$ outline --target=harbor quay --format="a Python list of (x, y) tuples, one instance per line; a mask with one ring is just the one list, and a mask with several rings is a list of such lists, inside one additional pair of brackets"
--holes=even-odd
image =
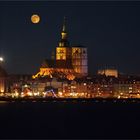
[(91, 77), (87, 76), (82, 78), (78, 78), (74, 80), (63, 79), (55, 78), (46, 78), (32, 79), (32, 75), (11, 75), (8, 77), (4, 78), (0, 78), (0, 89), (1, 87), (0, 93), (0, 97), (22, 98), (27, 98), (25, 97), (34, 98), (107, 98), (123, 99), (134, 98), (140, 98), (140, 78), (137, 76), (120, 75), (118, 78), (111, 76), (96, 75)]

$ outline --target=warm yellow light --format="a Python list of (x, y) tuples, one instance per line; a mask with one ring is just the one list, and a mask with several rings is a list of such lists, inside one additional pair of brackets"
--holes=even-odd
[(40, 18), (39, 15), (35, 14), (31, 16), (31, 19), (32, 23), (36, 24), (40, 22)]
[(19, 93), (17, 92), (15, 92), (15, 96), (18, 97), (19, 95)]
[(75, 78), (76, 77), (72, 74), (68, 74), (67, 77), (68, 80), (74, 80)]
[(4, 60), (1, 56), (0, 59), (1, 62), (4, 61)]
[(120, 96), (118, 96), (118, 99), (120, 99)]
[(27, 92), (28, 96), (32, 96), (33, 95), (32, 92), (28, 92), (28, 94)]
[(86, 86), (86, 83), (84, 83), (84, 86)]
[(4, 92), (4, 89), (1, 89), (0, 92)]
[(62, 96), (64, 94), (62, 92), (58, 92), (59, 96)]

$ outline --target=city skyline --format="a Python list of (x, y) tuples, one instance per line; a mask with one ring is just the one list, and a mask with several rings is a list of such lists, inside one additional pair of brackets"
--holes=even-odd
[[(60, 39), (60, 35), (62, 27), (63, 21), (63, 17), (66, 16), (67, 20), (66, 26), (68, 34), (68, 39), (72, 45), (85, 45), (88, 49), (89, 73), (93, 74), (97, 72), (97, 70), (106, 66), (118, 68), (120, 72), (131, 74), (139, 74), (140, 66), (138, 66), (139, 54), (139, 45), (140, 45), (138, 37), (140, 30), (139, 25), (140, 21), (138, 17), (140, 12), (139, 8), (140, 4), (139, 2), (29, 2), (25, 2), (1, 2), (0, 9), (1, 18), (2, 18), (0, 25), (0, 50), (1, 56), (5, 58), (4, 66), (8, 73), (21, 73), (33, 74), (37, 72), (43, 60), (50, 57), (52, 52), (58, 44)], [(34, 25), (31, 21), (32, 14), (37, 14), (41, 17), (40, 23)]]

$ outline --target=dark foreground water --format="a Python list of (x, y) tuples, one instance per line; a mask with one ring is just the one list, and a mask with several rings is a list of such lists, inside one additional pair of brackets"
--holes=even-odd
[(60, 101), (56, 102), (16, 102), (6, 103), (0, 102), (0, 138), (140, 138), (140, 103), (130, 103), (98, 102), (65, 102)]

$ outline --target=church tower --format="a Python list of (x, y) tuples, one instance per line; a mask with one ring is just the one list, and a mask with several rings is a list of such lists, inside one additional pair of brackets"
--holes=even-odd
[(67, 38), (66, 25), (66, 18), (64, 17), (63, 27), (62, 30), (61, 35), (61, 39), (59, 43), (58, 47), (56, 47), (56, 60), (68, 60), (68, 62), (70, 58), (71, 60), (71, 48), (69, 42)]
[(83, 46), (73, 46), (72, 49), (72, 63), (74, 71), (81, 77), (82, 76), (87, 76), (88, 74), (88, 59), (87, 48)]
[(66, 30), (66, 18), (64, 17), (63, 27), (62, 30), (61, 35), (61, 39), (59, 43), (58, 47), (56, 47), (56, 55), (57, 67), (62, 68), (73, 69), (75, 74), (78, 76), (76, 77), (81, 77), (89, 75), (88, 74), (88, 59), (87, 48), (83, 46), (75, 46), (71, 47), (68, 40), (68, 36)]

